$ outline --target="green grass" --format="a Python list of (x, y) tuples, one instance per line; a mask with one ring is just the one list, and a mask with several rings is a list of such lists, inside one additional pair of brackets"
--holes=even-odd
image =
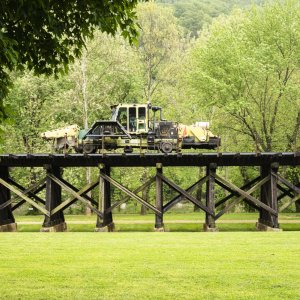
[[(202, 225), (204, 222), (204, 213), (175, 213), (165, 214), (164, 219), (166, 231), (175, 232), (197, 232), (202, 231)], [(114, 214), (114, 219), (116, 226), (116, 231), (123, 232), (129, 232), (133, 231), (140, 232), (149, 232), (153, 231), (154, 225), (154, 214), (148, 214), (144, 216), (136, 214)], [(240, 213), (238, 214), (227, 214), (217, 221), (217, 226), (220, 231), (255, 231), (255, 223), (258, 217), (258, 213)], [(67, 224), (68, 231), (75, 232), (94, 231), (96, 222), (96, 216), (72, 215), (65, 216)], [(22, 222), (36, 222), (43, 223), (43, 216), (16, 216), (16, 222), (21, 222), (18, 225), (18, 231), (25, 232), (37, 232), (41, 229), (41, 224), (22, 224)], [(280, 214), (280, 227), (286, 231), (300, 231), (300, 214), (288, 214)], [(298, 221), (298, 223), (291, 224), (290, 221)], [(253, 223), (243, 223), (241, 221), (248, 221)], [(240, 219), (241, 223), (236, 223)], [(81, 222), (81, 224), (76, 224), (76, 222)], [(226, 223), (222, 223), (223, 219)], [(182, 223), (183, 220), (186, 223)]]
[(300, 277), (300, 270), (298, 262), (300, 258), (300, 232), (263, 233), (259, 232), (179, 233), (80, 233), (1, 233), (0, 256), (0, 299), (151, 299), (300, 299), (299, 283)]

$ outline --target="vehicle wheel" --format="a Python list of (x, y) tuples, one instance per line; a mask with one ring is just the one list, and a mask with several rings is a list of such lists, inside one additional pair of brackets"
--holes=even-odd
[(163, 153), (171, 153), (173, 149), (173, 147), (172, 143), (168, 142), (165, 142), (161, 143), (161, 144), (160, 148)]
[(91, 154), (96, 152), (97, 149), (95, 145), (91, 143), (88, 143), (84, 145), (83, 148), (83, 153), (87, 154)]
[(133, 148), (130, 146), (125, 146), (124, 149), (124, 153), (132, 153), (133, 152)]

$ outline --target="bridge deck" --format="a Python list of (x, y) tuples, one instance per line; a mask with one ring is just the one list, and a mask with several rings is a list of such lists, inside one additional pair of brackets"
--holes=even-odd
[(243, 153), (215, 152), (213, 153), (174, 153), (170, 154), (156, 153), (133, 153), (129, 154), (119, 153), (91, 154), (88, 155), (82, 154), (10, 154), (0, 155), (0, 166), (19, 167), (34, 167), (48, 165), (52, 165), (62, 167), (74, 167), (97, 166), (103, 164), (113, 167), (142, 167), (146, 166), (153, 167), (159, 162), (164, 166), (206, 166), (212, 163), (222, 166), (260, 166), (269, 164), (276, 162), (280, 165), (300, 166), (300, 152), (285, 152)]

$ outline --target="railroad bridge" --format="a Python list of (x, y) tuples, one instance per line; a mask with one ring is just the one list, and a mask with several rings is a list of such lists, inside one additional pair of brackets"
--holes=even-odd
[[(293, 184), (281, 175), (279, 171), (281, 166), (300, 166), (300, 152), (278, 153), (266, 153), (173, 153), (169, 154), (153, 153), (139, 153), (123, 154), (119, 153), (99, 154), (16, 154), (0, 155), (0, 231), (16, 231), (17, 226), (13, 214), (14, 210), (27, 202), (45, 215), (41, 231), (66, 231), (66, 225), (63, 211), (78, 200), (90, 207), (97, 217), (96, 231), (113, 231), (114, 227), (112, 210), (124, 203), (133, 199), (152, 210), (155, 214), (155, 222), (154, 227), (156, 231), (164, 231), (164, 225), (163, 218), (165, 213), (182, 200), (188, 200), (205, 212), (204, 231), (217, 231), (216, 221), (240, 202), (244, 201), (257, 210), (259, 215), (257, 225), (258, 230), (279, 230), (278, 213), (300, 199), (300, 187)], [(123, 185), (111, 176), (111, 168), (118, 167), (151, 167), (156, 169), (156, 174), (138, 188), (132, 191)], [(205, 176), (184, 189), (175, 183), (164, 175), (163, 168), (175, 166), (196, 167), (206, 167), (206, 172)], [(220, 175), (217, 168), (224, 166), (256, 166), (260, 168), (260, 174), (242, 187), (237, 186)], [(99, 177), (96, 181), (81, 187), (76, 187), (64, 179), (62, 169), (70, 167), (94, 167), (99, 168)], [(24, 187), (10, 176), (11, 168), (44, 167), (46, 176), (29, 187)], [(155, 183), (156, 195), (154, 205), (145, 201), (138, 193)], [(176, 197), (166, 202), (163, 191), (163, 184), (179, 193)], [(198, 186), (204, 186), (206, 193), (205, 202), (191, 194)], [(120, 190), (125, 196), (119, 201), (113, 201), (111, 194), (111, 185)], [(227, 191), (227, 195), (221, 199), (215, 199), (215, 188), (216, 184)], [(89, 192), (98, 186), (101, 191), (98, 199), (91, 199)], [(69, 199), (62, 201), (62, 191), (70, 195)], [(282, 205), (280, 201), (286, 197), (290, 197), (289, 201)], [(40, 198), (39, 193), (45, 189), (45, 199)], [(253, 192), (259, 192), (259, 197), (254, 197)]]

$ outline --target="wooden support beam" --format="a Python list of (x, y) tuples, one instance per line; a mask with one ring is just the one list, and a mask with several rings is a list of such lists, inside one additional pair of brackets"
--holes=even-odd
[[(227, 185), (233, 190), (234, 190), (244, 197), (241, 199), (247, 199), (259, 207), (260, 207), (266, 210), (274, 215), (278, 215), (278, 212), (264, 203), (252, 196), (251, 196), (249, 192), (246, 192), (241, 189), (232, 183), (217, 175), (216, 176), (216, 182), (222, 182), (222, 183)], [(268, 176), (263, 179), (264, 180), (270, 180), (270, 176)], [(256, 187), (256, 189), (258, 184), (253, 187)], [(254, 188), (250, 189), (251, 190)]]
[[(217, 202), (216, 205), (216, 207), (218, 207), (232, 198), (236, 196), (239, 196), (239, 193), (235, 192), (234, 190), (233, 192)], [(259, 176), (255, 178), (241, 187), (242, 190), (248, 189), (250, 186), (257, 182), (260, 178), (260, 176)]]
[[(86, 192), (87, 193), (95, 188), (99, 184), (99, 180), (87, 185), (81, 189), (79, 190), (77, 189), (75, 190), (78, 195), (88, 199), (86, 200), (90, 201), (89, 198), (89, 197), (86, 196)], [(64, 210), (71, 205), (76, 201), (78, 201), (78, 198), (74, 197), (66, 200), (56, 207), (51, 211), (51, 215), (52, 215), (61, 210)]]
[[(173, 199), (163, 206), (163, 211), (164, 213), (171, 209), (174, 206), (181, 201), (187, 199), (184, 195), (181, 194), (177, 196), (173, 198)], [(209, 178), (208, 176), (205, 176), (186, 189), (185, 191), (190, 194), (191, 193), (198, 187), (202, 186), (205, 182), (206, 183)]]
[(165, 183), (176, 191), (182, 195), (188, 200), (206, 212), (212, 215), (214, 214), (204, 205), (197, 199), (188, 193), (183, 189), (181, 188), (176, 184), (167, 178), (162, 175), (157, 174), (159, 175), (157, 176), (161, 176), (162, 179), (164, 183)]
[[(35, 190), (33, 190), (30, 194), (29, 192), (29, 196), (36, 200), (37, 201), (43, 204), (45, 204), (45, 200), (42, 199), (35, 194), (37, 194), (41, 191), (46, 187), (46, 184), (44, 184), (42, 185)], [(12, 211), (13, 211), (24, 204), (25, 203), (27, 202), (24, 200), (22, 200), (20, 201), (14, 205), (13, 204)], [(35, 195), (36, 197), (32, 196)], [(39, 199), (40, 201), (37, 200)]]
[(283, 187), (278, 183), (277, 182), (277, 186), (278, 190), (282, 191), (282, 194), (281, 195), (277, 197), (278, 202), (283, 198), (286, 196), (290, 197), (291, 198), (295, 197), (293, 196), (295, 195), (291, 192), (292, 190), (290, 188), (286, 189)]
[[(94, 188), (99, 184), (99, 178), (98, 180), (90, 184), (87, 184), (86, 187), (89, 187), (89, 190), (81, 194), (81, 196), (85, 198), (89, 201), (95, 206), (97, 207), (98, 206), (98, 202), (93, 199), (89, 196), (86, 194)], [(72, 189), (78, 193), (80, 190), (74, 186), (73, 185), (62, 178), (60, 178), (61, 182), (65, 183), (64, 184)]]
[(182, 195), (188, 200), (190, 201), (204, 211), (213, 216), (214, 215), (213, 212), (204, 205), (197, 199), (188, 193), (183, 189), (181, 188), (176, 184), (167, 178), (160, 174), (157, 174), (158, 177), (159, 175), (162, 179), (164, 183), (171, 187), (176, 191)]
[(162, 177), (163, 171), (162, 164), (158, 163), (157, 165), (156, 163), (156, 209), (161, 213), (155, 215), (155, 231), (164, 231), (163, 214), (163, 182)]
[[(12, 211), (11, 206), (10, 204), (0, 209), (0, 232), (3, 231), (16, 231), (16, 225), (14, 217)], [(0, 185), (0, 205), (2, 205), (10, 200), (10, 189), (4, 185)], [(0, 167), (0, 179), (4, 181), (5, 182), (8, 180), (9, 176), (9, 172), (8, 167)]]
[(98, 215), (98, 217), (103, 218), (103, 214), (91, 205), (88, 200), (83, 197), (78, 193), (66, 185), (60, 180), (52, 174), (48, 174), (48, 177), (58, 184), (60, 187), (72, 195), (77, 199), (81, 201), (83, 203), (87, 205), (92, 211)]
[[(46, 184), (45, 183), (46, 177), (44, 177), (34, 184), (27, 188), (27, 189), (22, 186), (13, 180), (14, 179), (8, 178), (7, 182), (13, 185), (23, 192), (23, 194), (28, 196), (32, 198), (36, 201), (44, 205), (46, 201), (35, 195), (45, 188)], [(16, 201), (21, 200), (21, 201), (16, 204), (12, 207), (12, 211), (24, 204), (26, 201), (17, 195), (16, 197), (13, 197), (8, 201), (0, 206), (0, 210), (1, 209), (7, 205), (11, 204)]]
[(300, 193), (294, 197), (288, 202), (282, 206), (279, 210), (281, 212), (283, 211), (294, 203), (298, 200), (300, 199)]
[[(156, 179), (156, 177), (152, 177), (148, 180), (142, 185), (133, 191), (134, 194), (137, 194), (142, 191), (147, 187), (151, 185)], [(125, 203), (131, 199), (133, 198), (131, 196), (127, 195), (122, 200), (118, 201), (117, 201), (106, 210), (108, 212), (112, 211), (115, 208), (119, 206), (124, 203)]]
[(263, 225), (263, 229), (266, 226), (272, 228), (279, 228), (278, 217), (278, 212), (277, 189), (277, 175), (279, 164), (275, 163), (269, 165), (265, 165), (261, 166), (260, 173), (261, 171), (261, 177), (269, 177), (270, 179), (265, 184), (261, 186), (260, 201), (275, 211), (276, 213), (272, 213), (268, 210), (261, 206), (259, 210), (259, 218), (257, 226), (259, 228)]
[(4, 186), (12, 192), (17, 195), (36, 208), (41, 212), (46, 215), (49, 216), (50, 214), (47, 210), (38, 204), (33, 200), (26, 195), (21, 191), (12, 185), (8, 183), (1, 178), (0, 179), (0, 184)]
[(48, 232), (49, 231), (66, 231), (66, 226), (63, 211), (57, 211), (54, 215), (49, 213), (56, 207), (60, 205), (62, 201), (61, 196), (61, 191), (62, 193), (61, 186), (51, 177), (60, 178), (62, 171), (60, 167), (49, 165), (45, 167), (47, 173), (46, 180), (46, 202), (45, 206), (48, 212), (44, 219), (42, 231)]
[(294, 192), (298, 194), (299, 192), (300, 194), (300, 188), (295, 185), (291, 183), (287, 180), (278, 174), (274, 172), (272, 172), (272, 175), (280, 182), (286, 185), (289, 189), (294, 191)]
[(216, 227), (214, 215), (215, 209), (214, 189), (217, 165), (215, 164), (209, 164), (206, 168), (206, 175), (209, 179), (206, 183), (206, 206), (211, 213), (212, 211), (212, 215), (206, 212), (204, 228), (205, 231), (216, 231)]
[(96, 231), (107, 231), (111, 232), (114, 231), (114, 226), (112, 213), (110, 210), (108, 213), (107, 209), (111, 207), (111, 193), (110, 182), (106, 180), (102, 176), (110, 177), (110, 167), (106, 165), (101, 165), (100, 168), (99, 189), (100, 196), (99, 203), (99, 209), (101, 209), (103, 215), (102, 222), (98, 217), (97, 220), (96, 227)]
[[(240, 201), (245, 199), (245, 194), (244, 194), (242, 195), (241, 195), (230, 203), (226, 205), (224, 209), (219, 212), (218, 213), (215, 217), (215, 220), (219, 219), (222, 215), (230, 211), (234, 206), (240, 202)], [(259, 188), (269, 180), (269, 176), (265, 178), (264, 178), (254, 185), (253, 187), (246, 191), (245, 192), (247, 195), (248, 196)], [(256, 209), (258, 208), (256, 205)]]
[(160, 214), (160, 211), (156, 209), (156, 207), (147, 202), (143, 199), (131, 191), (115, 180), (108, 176), (105, 176), (107, 175), (101, 173), (100, 176), (102, 178), (109, 182), (116, 187), (126, 194), (140, 203), (144, 205), (157, 214)]

